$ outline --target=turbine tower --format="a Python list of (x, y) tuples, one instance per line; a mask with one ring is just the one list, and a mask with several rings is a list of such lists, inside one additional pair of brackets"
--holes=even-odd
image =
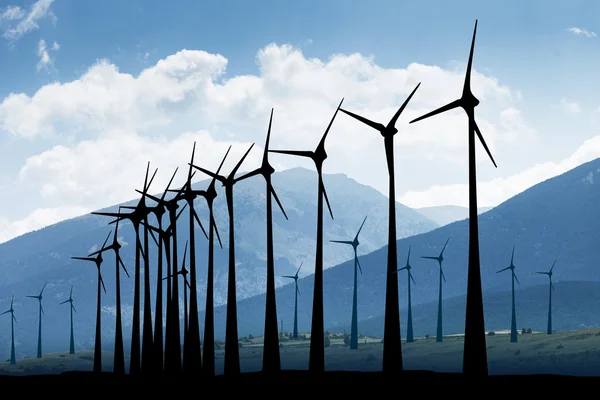
[(234, 184), (246, 178), (235, 178), (236, 173), (251, 150), (254, 145), (253, 143), (227, 177), (212, 172), (200, 167), (190, 164), (193, 167), (221, 182), (225, 188), (226, 198), (229, 220), (229, 252), (228, 275), (227, 313), (226, 322), (225, 358), (224, 363), (224, 373), (228, 375), (232, 374), (236, 375), (240, 373), (240, 366), (238, 336), (237, 315), (235, 266), (235, 245), (234, 224), (233, 189)]
[(512, 306), (511, 329), (511, 333), (510, 342), (517, 342), (516, 314), (515, 299), (515, 284), (514, 286), (515, 281), (520, 284), (518, 280), (514, 271), (515, 267), (513, 263), (514, 259), (514, 253), (515, 247), (513, 246), (511, 261), (509, 266), (497, 272), (498, 273), (508, 270), (511, 270), (512, 295)]
[[(71, 286), (70, 294), (68, 299), (60, 303), (62, 305), (68, 303), (70, 304), (70, 348), (69, 353), (71, 354), (75, 354), (74, 345), (74, 339), (73, 318), (73, 314), (74, 310), (76, 312), (73, 302), (72, 296), (73, 286)], [(12, 304), (11, 307), (12, 309)]]
[(298, 275), (303, 263), (301, 263), (295, 275), (293, 276), (283, 276), (281, 277), (287, 278), (294, 279), (295, 285), (295, 299), (294, 318), (293, 333), (293, 337), (294, 339), (298, 339), (298, 327), (297, 318), (298, 300), (298, 296), (300, 293), (297, 282), (298, 280)]
[(1, 314), (2, 315), (9, 313), (11, 314), (11, 359), (10, 363), (13, 365), (16, 364), (15, 352), (14, 337), (14, 322), (18, 322), (17, 321), (14, 315), (13, 302), (14, 304), (14, 294), (11, 300), (11, 304), (10, 309), (6, 311)]
[(395, 125), (399, 117), (420, 85), (420, 82), (411, 93), (386, 126), (372, 121), (343, 109), (341, 111), (380, 132), (384, 139), (384, 143), (389, 179), (388, 195), (389, 199), (388, 243), (385, 308), (383, 366), (383, 372), (397, 372), (403, 369), (398, 291), (397, 270), (397, 244), (396, 221), (395, 186), (394, 137), (398, 130)]
[(407, 342), (409, 343), (414, 342), (413, 329), (412, 313), (411, 294), (411, 281), (416, 284), (412, 275), (411, 270), (410, 260), (411, 246), (409, 246), (408, 254), (406, 263), (405, 267), (398, 269), (397, 272), (404, 270), (407, 270), (408, 276), (408, 311), (407, 334)]
[(554, 290), (554, 286), (552, 281), (553, 269), (557, 260), (556, 258), (548, 272), (536, 272), (537, 274), (541, 274), (548, 275), (549, 279), (550, 286), (549, 289), (549, 302), (548, 321), (547, 334), (552, 334), (552, 293)]
[(466, 306), (465, 331), (463, 359), (463, 373), (469, 376), (488, 376), (488, 370), (483, 304), (481, 281), (478, 222), (475, 140), (476, 134), (496, 168), (496, 164), (484, 140), (480, 130), (475, 120), (475, 107), (479, 104), (479, 100), (474, 96), (471, 90), (471, 73), (477, 24), (476, 20), (461, 98), (411, 121), (411, 123), (460, 107), (465, 111), (468, 117), (469, 181), (469, 249)]
[(42, 358), (42, 314), (44, 313), (42, 305), (43, 292), (46, 286), (47, 282), (46, 282), (43, 287), (38, 296), (31, 295), (25, 296), (31, 298), (38, 299), (39, 303), (39, 313), (38, 334), (37, 358)]
[(357, 248), (359, 244), (358, 238), (360, 233), (367, 218), (366, 215), (357, 233), (352, 241), (329, 240), (331, 242), (345, 244), (353, 246), (354, 256), (354, 279), (353, 300), (352, 317), (351, 328), (350, 349), (358, 349), (358, 337), (357, 314), (357, 277), (359, 270), (362, 276), (362, 268), (361, 268), (357, 253)]
[(318, 145), (314, 151), (273, 150), (269, 150), (270, 152), (310, 158), (314, 163), (318, 175), (317, 206), (317, 228), (316, 251), (314, 281), (313, 302), (309, 363), (309, 371), (319, 374), (324, 372), (324, 325), (323, 302), (323, 199), (325, 199), (332, 219), (333, 215), (323, 181), (322, 172), (322, 166), (327, 157), (325, 146), (325, 141), (330, 129), (344, 99), (342, 99)]
[[(91, 257), (105, 251), (112, 250), (115, 254), (116, 299), (116, 316), (114, 353), (113, 362), (113, 373), (117, 375), (121, 375), (125, 374), (125, 368), (124, 349), (122, 331), (121, 289), (121, 283), (120, 272), (121, 267), (129, 279), (130, 277), (120, 256), (120, 248), (122, 247), (118, 240), (118, 233), (119, 225), (118, 220), (109, 223), (109, 224), (116, 222), (112, 243), (100, 250), (89, 255)], [(120, 212), (122, 207), (118, 207)]]
[(272, 108), (270, 117), (268, 130), (265, 144), (262, 163), (260, 167), (240, 178), (241, 179), (256, 175), (262, 175), (266, 183), (266, 204), (267, 236), (267, 279), (266, 298), (263, 361), (263, 371), (268, 372), (277, 372), (281, 370), (277, 320), (276, 298), (275, 291), (275, 279), (273, 233), (272, 198), (274, 198), (287, 221), (288, 218), (278, 197), (273, 187), (271, 176), (275, 171), (269, 162), (268, 155), (273, 113)]
[(445, 275), (443, 271), (442, 264), (444, 259), (443, 257), (443, 253), (448, 243), (449, 237), (438, 256), (421, 256), (421, 258), (429, 259), (438, 261), (439, 267), (439, 287), (438, 306), (437, 327), (436, 342), (443, 342), (443, 333), (442, 310), (442, 278), (445, 284), (446, 280)]
[(71, 257), (72, 259), (95, 262), (97, 270), (97, 301), (96, 324), (95, 337), (94, 358), (93, 373), (102, 373), (101, 348), (101, 289), (103, 289), (106, 295), (106, 288), (100, 270), (102, 262), (103, 262), (102, 253), (109, 238), (112, 232), (111, 230), (107, 236), (105, 241), (101, 248), (94, 257)]

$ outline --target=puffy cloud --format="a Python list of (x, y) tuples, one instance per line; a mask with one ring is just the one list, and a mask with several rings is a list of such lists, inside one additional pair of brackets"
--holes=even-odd
[(571, 102), (564, 98), (560, 100), (563, 107), (566, 112), (575, 114), (581, 112), (581, 109), (578, 103), (575, 102)]
[(46, 69), (53, 66), (54, 60), (50, 55), (50, 51), (56, 51), (60, 49), (60, 45), (55, 41), (52, 46), (48, 48), (45, 40), (41, 39), (38, 43), (38, 49), (37, 53), (40, 59), (37, 65), (37, 71), (41, 70), (42, 68)]
[(25, 13), (19, 6), (8, 6), (2, 13), (1, 20), (14, 21), (19, 21), (6, 27), (5, 26), (3, 35), (6, 39), (13, 40), (17, 40), (27, 33), (31, 31), (39, 29), (38, 21), (49, 16), (55, 23), (57, 18), (51, 10), (50, 7), (55, 0), (37, 0), (31, 7), (28, 13)]

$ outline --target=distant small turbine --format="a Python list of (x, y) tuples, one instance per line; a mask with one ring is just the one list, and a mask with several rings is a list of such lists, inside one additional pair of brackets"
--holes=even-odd
[(42, 300), (43, 296), (42, 295), (47, 283), (48, 282), (46, 282), (43, 287), (38, 296), (34, 296), (32, 295), (26, 296), (26, 297), (38, 299), (39, 303), (39, 312), (38, 335), (38, 341), (37, 354), (37, 358), (42, 358), (42, 336), (41, 338), (42, 332), (41, 328), (42, 326), (42, 314), (44, 313), (42, 305)]
[(331, 242), (352, 245), (354, 253), (354, 279), (353, 302), (352, 317), (351, 328), (350, 349), (358, 349), (357, 305), (357, 275), (359, 270), (362, 276), (362, 268), (361, 268), (357, 253), (357, 248), (359, 244), (358, 237), (363, 227), (367, 218), (366, 215), (354, 239), (351, 241), (329, 240)]
[(442, 278), (445, 284), (446, 280), (442, 267), (443, 257), (443, 253), (447, 245), (449, 238), (448, 238), (439, 255), (440, 256), (421, 256), (421, 258), (430, 259), (438, 261), (440, 274), (439, 275), (439, 286), (438, 309), (437, 331), (436, 338), (436, 342), (442, 342), (443, 338), (442, 308)]
[(513, 246), (511, 261), (509, 266), (497, 272), (498, 273), (511, 269), (512, 281), (511, 279), (512, 285), (512, 308), (511, 331), (511, 335), (510, 342), (517, 342), (516, 316), (515, 297), (515, 292), (514, 285), (515, 281), (520, 284), (514, 272), (515, 267), (513, 263), (514, 259), (514, 253), (515, 247)]
[(404, 270), (407, 270), (408, 274), (408, 311), (407, 334), (407, 342), (414, 342), (413, 329), (412, 315), (411, 296), (411, 281), (416, 284), (412, 275), (411, 270), (410, 260), (411, 246), (409, 246), (408, 254), (406, 263), (405, 267), (398, 269), (397, 272)]
[(295, 303), (294, 320), (293, 337), (294, 339), (298, 339), (298, 325), (297, 320), (298, 296), (300, 293), (297, 282), (298, 278), (298, 274), (301, 268), (303, 263), (301, 263), (295, 275), (293, 276), (283, 276), (281, 277), (287, 278), (294, 279), (295, 285)]
[(10, 309), (6, 311), (1, 314), (2, 315), (9, 313), (11, 313), (11, 363), (12, 365), (16, 364), (15, 352), (14, 339), (14, 322), (18, 322), (14, 316), (13, 301), (14, 303), (14, 294), (11, 300), (11, 301)]
[(70, 294), (69, 298), (61, 303), (60, 304), (62, 305), (68, 303), (70, 303), (70, 348), (69, 353), (71, 354), (75, 354), (74, 345), (74, 339), (73, 318), (73, 311), (76, 311), (73, 305), (73, 301), (72, 296), (73, 286), (71, 286)]
[(547, 334), (552, 334), (552, 293), (554, 290), (554, 286), (552, 281), (552, 277), (553, 273), (552, 271), (557, 260), (556, 258), (548, 272), (535, 272), (538, 274), (543, 274), (548, 275), (549, 279), (550, 286), (549, 291), (549, 302), (548, 321)]

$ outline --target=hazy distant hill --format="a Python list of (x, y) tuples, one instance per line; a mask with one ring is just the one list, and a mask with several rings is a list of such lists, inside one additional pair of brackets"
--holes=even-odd
[[(486, 292), (503, 291), (510, 287), (510, 274), (495, 274), (509, 264), (513, 245), (516, 245), (515, 260), (516, 272), (523, 288), (544, 283), (544, 277), (533, 272), (548, 269), (555, 257), (560, 257), (554, 270), (556, 280), (600, 281), (596, 251), (600, 238), (597, 220), (600, 221), (600, 188), (591, 178), (600, 171), (600, 159), (596, 159), (563, 174), (540, 183), (506, 201), (479, 217), (482, 286)], [(405, 265), (409, 245), (412, 246), (412, 258), (413, 274), (416, 284), (413, 294), (413, 304), (427, 303), (436, 300), (438, 295), (438, 268), (435, 261), (418, 258), (422, 255), (437, 255), (448, 237), (450, 241), (444, 255), (444, 269), (447, 280), (443, 293), (446, 298), (465, 294), (468, 256), (468, 220), (462, 220), (428, 232), (398, 241), (398, 267)], [(364, 274), (359, 277), (359, 311), (360, 319), (380, 316), (384, 311), (385, 277), (387, 254), (387, 246), (360, 257)], [(349, 260), (324, 272), (324, 317), (326, 326), (336, 326), (346, 322), (351, 309), (353, 262)], [(238, 302), (240, 334), (263, 332), (265, 297), (261, 295)], [(313, 276), (308, 276), (298, 281), (302, 295), (299, 299), (299, 324), (302, 330), (309, 330), (312, 301)], [(292, 324), (294, 293), (292, 284), (277, 289), (278, 312), (286, 327)], [(217, 308), (217, 335), (224, 335), (224, 308)], [(406, 301), (406, 275), (399, 274), (400, 302)]]
[[(438, 206), (418, 208), (414, 209), (418, 212), (442, 226), (446, 225), (450, 223), (468, 218), (469, 209), (466, 207), (451, 205), (446, 205), (442, 206)], [(479, 207), (478, 213), (481, 214), (493, 208), (494, 207)]]
[[(68, 307), (57, 305), (68, 297), (69, 288), (73, 283), (77, 322), (76, 340), (80, 346), (92, 348), (96, 300), (96, 272), (92, 263), (71, 260), (70, 256), (85, 256), (102, 243), (113, 225), (106, 225), (112, 218), (90, 215), (84, 215), (16, 238), (0, 245), (0, 312), (8, 309), (11, 295), (15, 295), (15, 314), (18, 320), (18, 355), (35, 354), (37, 327), (37, 301), (23, 296), (38, 294), (45, 281), (49, 282), (44, 294), (44, 351), (60, 350), (68, 331)], [(295, 168), (273, 174), (273, 183), (289, 218), (285, 219), (278, 208), (274, 208), (274, 241), (277, 275), (292, 274), (303, 261), (302, 276), (313, 269), (316, 231), (316, 172), (300, 168)], [(362, 185), (342, 174), (324, 176), (335, 219), (325, 218), (325, 266), (333, 266), (350, 258), (352, 248), (328, 243), (329, 239), (352, 239), (365, 215), (369, 216), (361, 234), (361, 248), (372, 251), (384, 245), (387, 237), (387, 198), (373, 188)], [(237, 183), (234, 192), (238, 300), (265, 291), (266, 233), (264, 179), (257, 177)], [(222, 250), (216, 244), (215, 257), (215, 303), (224, 304), (227, 292), (228, 220), (223, 187), (216, 184), (219, 196), (215, 202), (216, 221), (224, 244)], [(106, 253), (102, 270), (108, 293), (103, 296), (103, 339), (108, 347), (112, 342), (114, 333), (114, 254)], [(399, 235), (407, 236), (437, 228), (437, 224), (411, 209), (397, 203)], [(196, 244), (200, 309), (204, 309), (206, 277), (207, 241), (197, 227)], [(133, 275), (134, 261), (133, 253), (134, 233), (130, 223), (119, 224), (119, 240), (123, 246), (121, 255), (129, 271)], [(133, 280), (123, 276), (124, 337), (129, 341), (133, 290)], [(180, 263), (189, 230), (189, 214), (185, 210), (178, 222)], [(0, 322), (0, 355), (9, 349), (10, 319), (6, 318), (5, 323)], [(194, 202), (202, 222), (207, 227), (208, 213), (204, 200), (200, 198)], [(152, 261), (150, 275), (152, 286), (152, 310), (155, 306), (156, 261)], [(151, 260), (156, 260), (156, 247), (149, 238)], [(141, 187), (142, 182), (131, 182), (132, 199), (136, 197), (135, 189)], [(192, 185), (197, 189), (205, 189), (209, 183), (207, 179)], [(105, 210), (115, 212), (119, 207), (113, 206)], [(163, 194), (155, 186), (150, 192)], [(168, 216), (162, 220), (167, 227)], [(135, 205), (137, 199), (126, 204)]]
[[(595, 327), (600, 327), (600, 282), (563, 281), (555, 283), (555, 291), (553, 295), (553, 330), (571, 330)], [(548, 283), (521, 289), (515, 289), (517, 329), (529, 328), (546, 333), (548, 313)], [(487, 330), (509, 330), (511, 321), (511, 291), (499, 292), (484, 292), (484, 302), (485, 324)], [(444, 335), (464, 333), (465, 321), (465, 296), (457, 296), (443, 300), (443, 319)], [(434, 301), (413, 307), (413, 329), (416, 336), (430, 335), (435, 337), (437, 326), (437, 312), (438, 302)], [(383, 336), (384, 318), (383, 315), (359, 321), (359, 331), (366, 335)], [(401, 327), (403, 338), (406, 334), (407, 314), (405, 298), (401, 312)], [(350, 323), (328, 328), (333, 332), (350, 332)]]

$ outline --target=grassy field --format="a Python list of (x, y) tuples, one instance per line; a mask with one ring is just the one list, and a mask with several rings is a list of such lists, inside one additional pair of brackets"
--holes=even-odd
[[(600, 329), (588, 329), (584, 330), (557, 332), (551, 335), (535, 332), (528, 334), (519, 334), (517, 343), (510, 343), (507, 332), (498, 332), (493, 336), (487, 336), (487, 348), (489, 371), (491, 375), (510, 374), (555, 374), (589, 376), (600, 376)], [(403, 357), (405, 370), (427, 370), (439, 372), (460, 372), (462, 368), (463, 336), (447, 336), (440, 344), (433, 338), (418, 338), (412, 343), (403, 342)], [(379, 338), (360, 338), (358, 350), (351, 350), (344, 346), (343, 334), (330, 335), (331, 345), (325, 349), (326, 371), (381, 371), (383, 346)], [(33, 358), (18, 359), (16, 365), (11, 365), (8, 361), (0, 364), (0, 375), (13, 375), (56, 374), (67, 371), (92, 371), (93, 352), (89, 350), (82, 350), (73, 355), (66, 353), (47, 353), (41, 359)], [(289, 340), (285, 339), (280, 342), (282, 369), (299, 370), (307, 370), (310, 340)], [(262, 337), (240, 339), (241, 346), (240, 353), (242, 372), (260, 371), (262, 364)], [(223, 369), (224, 351), (221, 347), (216, 353), (216, 366), (217, 374), (222, 374)], [(107, 351), (103, 355), (103, 371), (112, 371), (112, 353)]]

